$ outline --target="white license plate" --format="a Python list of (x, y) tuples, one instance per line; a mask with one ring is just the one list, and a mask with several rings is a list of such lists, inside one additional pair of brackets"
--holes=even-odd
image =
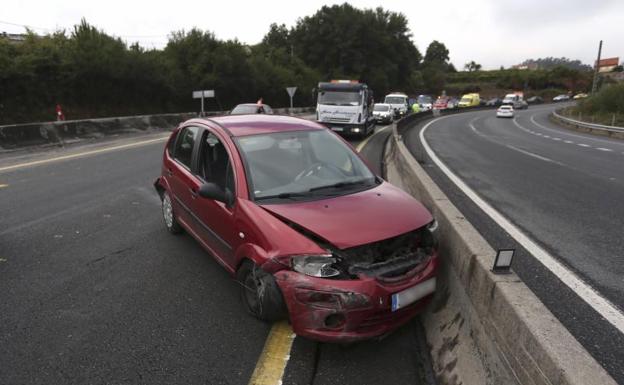
[(399, 309), (407, 306), (430, 294), (434, 292), (436, 287), (436, 278), (432, 278), (428, 280), (410, 288), (404, 290), (398, 293), (392, 294), (391, 300), (392, 304), (392, 311), (395, 311)]
[(344, 130), (343, 127), (331, 127), (331, 128), (333, 131), (342, 132)]

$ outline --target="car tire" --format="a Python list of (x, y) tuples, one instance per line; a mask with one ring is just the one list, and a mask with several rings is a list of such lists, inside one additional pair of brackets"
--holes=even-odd
[(165, 226), (170, 233), (175, 234), (180, 234), (183, 230), (180, 224), (177, 222), (173, 208), (170, 195), (166, 190), (162, 194), (162, 209), (163, 219)]
[(287, 314), (287, 309), (280, 289), (273, 275), (268, 273), (249, 260), (247, 260), (242, 263), (237, 272), (236, 277), (240, 285), (241, 289), (240, 293), (243, 304), (249, 313), (261, 320), (272, 322), (286, 318)]

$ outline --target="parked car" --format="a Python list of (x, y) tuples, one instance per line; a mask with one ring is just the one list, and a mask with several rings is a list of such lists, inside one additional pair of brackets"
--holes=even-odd
[(588, 94), (584, 93), (579, 93), (577, 94), (572, 98), (576, 100), (580, 99), (583, 99), (588, 97)]
[(448, 96), (442, 96), (438, 97), (433, 105), (433, 109), (449, 109), (454, 108), (458, 105), (457, 104), (456, 100)]
[(390, 104), (378, 103), (373, 106), (373, 117), (377, 123), (385, 124), (389, 124), (393, 122), (394, 114), (394, 110)]
[(496, 114), (497, 118), (504, 117), (509, 118), (513, 118), (514, 116), (514, 109), (512, 105), (508, 104), (505, 104), (500, 106), (497, 110)]
[(315, 340), (349, 342), (384, 335), (410, 320), (427, 305), (435, 290), (438, 261), (435, 234), (437, 223), (427, 209), (408, 194), (375, 175), (352, 147), (339, 136), (318, 123), (287, 116), (239, 115), (190, 120), (180, 125), (172, 134), (164, 150), (161, 176), (154, 183), (162, 202), (162, 213), (166, 229), (171, 233), (187, 232), (239, 281), (242, 303), (253, 316), (270, 321), (288, 317), (295, 333)]
[(265, 104), (249, 103), (240, 104), (233, 108), (230, 113), (231, 115), (254, 114), (273, 114), (273, 111), (269, 105)]
[(538, 96), (535, 96), (528, 98), (527, 101), (529, 104), (540, 104), (544, 102), (542, 97)]
[(561, 102), (570, 100), (570, 96), (566, 94), (556, 95), (552, 100), (555, 102)]
[(500, 98), (491, 98), (484, 104), (487, 106), (495, 106), (493, 107), (500, 106), (502, 103), (502, 99)]

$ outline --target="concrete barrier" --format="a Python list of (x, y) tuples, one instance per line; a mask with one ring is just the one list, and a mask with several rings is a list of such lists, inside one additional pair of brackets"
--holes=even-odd
[(620, 139), (624, 139), (624, 127), (619, 127), (609, 126), (586, 122), (566, 117), (561, 115), (562, 109), (554, 111), (550, 116), (550, 119), (554, 122), (562, 126), (576, 131)]
[(411, 194), (429, 208), (439, 223), (440, 251), (443, 261), (436, 298), (433, 305), (423, 318), (437, 377), (441, 384), (551, 384), (584, 385), (591, 384), (616, 385), (615, 381), (606, 372), (515, 274), (495, 275), (490, 270), (493, 265), (495, 251), (450, 201), (413, 157), (403, 142), (400, 133), (427, 117), (414, 117), (408, 122), (400, 122), (393, 127), (394, 132), (386, 147), (385, 161), (388, 180)]
[[(60, 145), (81, 139), (102, 137), (108, 135), (121, 133), (142, 132), (153, 130), (169, 130), (175, 128), (179, 123), (198, 116), (196, 112), (183, 113), (148, 115), (102, 118), (48, 122), (41, 122), (25, 124), (19, 124), (0, 126), (0, 148), (5, 150), (23, 147), (49, 144)], [(273, 110), (276, 114), (295, 115), (314, 111), (313, 107), (300, 107), (298, 108), (282, 108)], [(207, 112), (207, 116), (211, 116), (227, 114), (228, 111)]]

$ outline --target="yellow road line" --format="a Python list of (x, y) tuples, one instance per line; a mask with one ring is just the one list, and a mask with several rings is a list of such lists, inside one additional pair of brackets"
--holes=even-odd
[(263, 350), (257, 362), (256, 366), (249, 382), (249, 385), (281, 385), (283, 374), (290, 355), (291, 347), (295, 336), (290, 326), (287, 321), (279, 321), (273, 325), (265, 343)]
[(10, 166), (0, 167), (0, 172), (12, 170), (27, 167), (50, 163), (65, 160), (83, 157), (118, 150), (142, 146), (166, 140), (168, 136), (147, 140), (144, 141), (104, 148), (62, 156), (52, 158), (29, 162), (12, 165)]
[(361, 151), (370, 140), (375, 136), (386, 129), (387, 128), (391, 126), (392, 125), (388, 125), (375, 132), (370, 136), (367, 138), (356, 147), (357, 152), (361, 152)]
[(0, 188), (3, 188), (8, 187), (8, 184), (0, 184)]

